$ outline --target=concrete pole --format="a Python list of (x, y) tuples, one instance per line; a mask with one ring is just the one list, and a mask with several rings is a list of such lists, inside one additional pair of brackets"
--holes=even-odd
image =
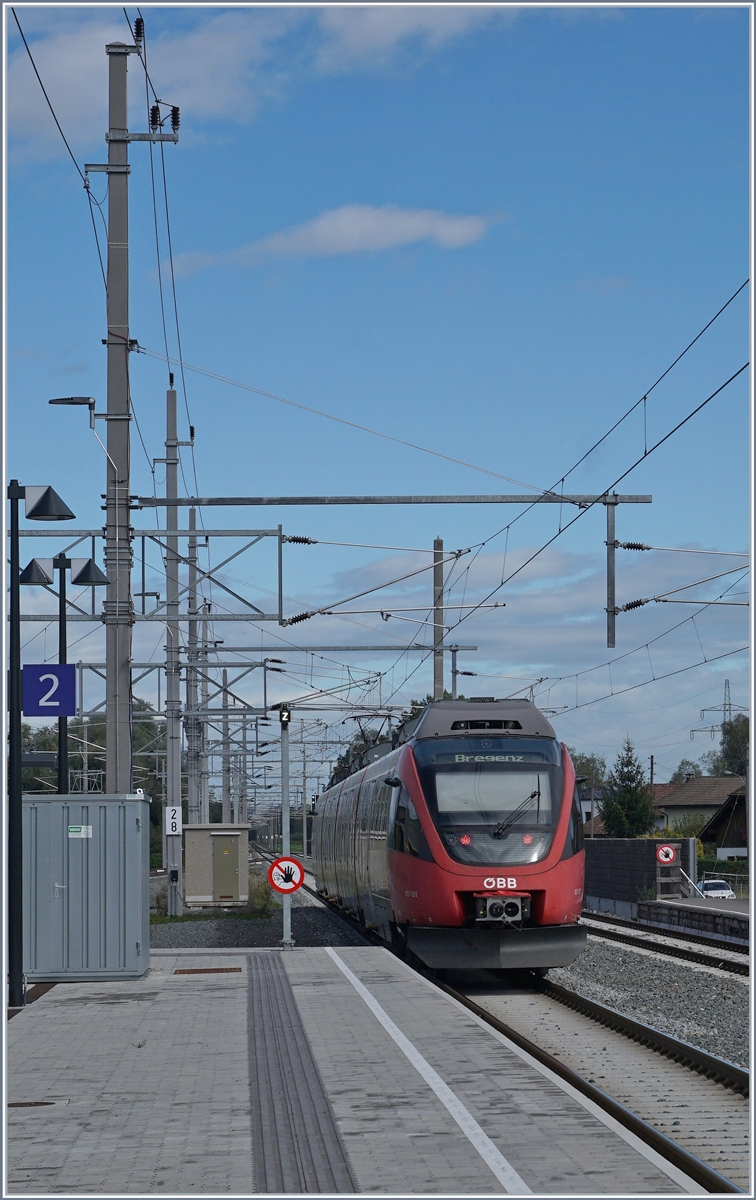
[(616, 508), (617, 500), (616, 495), (607, 497), (605, 501), (607, 521), (607, 537), (606, 541), (607, 553), (607, 648), (615, 648), (616, 604), (615, 563), (616, 553)]
[[(66, 572), (71, 563), (64, 553), (60, 553), (54, 560), (54, 567), (58, 569), (59, 585), (59, 608), (58, 629), (59, 643), (58, 660), (60, 664), (65, 664), (67, 660), (67, 647)], [(59, 716), (58, 721), (58, 771), (57, 786), (58, 794), (69, 794), (68, 744), (68, 724), (66, 716)]]
[(457, 699), (457, 677), (458, 673), (457, 668), (457, 653), (458, 647), (455, 645), (451, 647), (451, 681), (452, 685), (451, 690), (452, 699)]
[(302, 851), (303, 857), (306, 857), (307, 851), (307, 775), (306, 748), (303, 744), (302, 749), (302, 803), (301, 807), (302, 815)]
[(124, 794), (132, 791), (131, 698), (131, 658), (133, 614), (130, 579), (132, 562), (129, 510), (130, 480), (128, 214), (127, 65), (130, 48), (120, 42), (106, 45), (109, 64), (107, 319), (107, 466), (105, 548), (105, 565), (109, 583), (104, 604), (104, 620), (106, 628), (106, 793)]
[(227, 688), (228, 680), (228, 670), (223, 668), (222, 681), (223, 679), (222, 704), (224, 712), (222, 719), (222, 823), (231, 823), (231, 795), (230, 762), (229, 725), (228, 711), (229, 697)]
[[(289, 768), (289, 723), (290, 715), (288, 711), (281, 710), (281, 718), (285, 716), (286, 720), (281, 719), (281, 781), (282, 797), (281, 820), (281, 833), (282, 857), (288, 857), (290, 853), (290, 791)], [(283, 902), (283, 935), (282, 942), (284, 950), (293, 948), (293, 943), (291, 931), (291, 894), (284, 894), (282, 898)]]
[[(200, 719), (196, 716), (186, 717), (188, 824), (200, 823)], [(186, 707), (191, 713), (197, 709), (197, 671), (196, 667), (198, 651), (198, 621), (193, 619), (188, 622), (186, 679)], [(195, 536), (190, 536), (188, 549), (189, 571), (188, 610), (191, 615), (197, 613), (197, 562), (196, 509), (192, 507), (189, 511), (189, 528)]]
[(242, 824), (247, 822), (248, 796), (248, 763), (247, 740), (247, 720), (244, 718), (242, 726), (242, 747), (240, 781), (240, 804), (242, 816), (241, 820)]
[(443, 654), (444, 626), (443, 597), (443, 541), (440, 537), (434, 540), (434, 565), (433, 578), (434, 600), (434, 681), (433, 696), (434, 700), (442, 700), (444, 688)]
[[(178, 538), (175, 534), (166, 538), (166, 753), (166, 806), (181, 808), (181, 699), (180, 690), (181, 672), (180, 655)], [(166, 395), (166, 498), (170, 500), (177, 498), (178, 478), (178, 456), (176, 392), (171, 386)], [(178, 836), (166, 837), (169, 878), (168, 898), (168, 916), (180, 916), (183, 909), (181, 898), (183, 892), (182, 869), (182, 838)], [(176, 530), (178, 526), (178, 508), (168, 503), (166, 510), (167, 530)]]
[[(207, 730), (206, 717), (202, 716), (199, 723), (200, 737), (200, 821), (204, 824), (209, 824), (209, 769), (207, 749)], [(202, 648), (201, 652), (202, 674), (200, 685), (200, 707), (204, 713), (208, 710), (209, 686), (207, 677), (208, 667), (208, 615), (211, 608), (207, 602), (203, 605), (202, 614)]]

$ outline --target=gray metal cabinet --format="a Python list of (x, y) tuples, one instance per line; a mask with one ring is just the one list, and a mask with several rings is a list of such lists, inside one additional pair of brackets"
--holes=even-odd
[(23, 863), (24, 969), (27, 979), (48, 981), (105, 980), (142, 977), (149, 970), (149, 801), (142, 795), (78, 794), (23, 796)]

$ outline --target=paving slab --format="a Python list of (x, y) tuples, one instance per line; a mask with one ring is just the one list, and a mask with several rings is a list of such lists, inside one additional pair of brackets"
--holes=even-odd
[[(8, 1026), (9, 1102), (47, 1101), (45, 1106), (8, 1108), (7, 1194), (248, 1196), (255, 1191), (296, 1194), (318, 1191), (333, 1167), (331, 1192), (394, 1195), (598, 1194), (653, 1195), (702, 1191), (496, 1032), (384, 950), (340, 947), (282, 950), (166, 951), (153, 955), (151, 972), (144, 980), (58, 985), (15, 1017)], [(260, 1138), (277, 1139), (281, 1184), (266, 1183), (279, 1169)]]

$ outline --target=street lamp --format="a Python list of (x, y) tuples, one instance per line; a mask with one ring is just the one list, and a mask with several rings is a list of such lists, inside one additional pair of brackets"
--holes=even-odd
[(8, 835), (8, 925), (9, 1007), (22, 1007), (24, 1000), (23, 980), (22, 813), (22, 796), (21, 665), (19, 538), (19, 501), (24, 499), (26, 519), (45, 521), (71, 520), (76, 516), (51, 487), (21, 486), (16, 479), (9, 481), (7, 497), (10, 502), (9, 692)]
[[(70, 567), (72, 584), (91, 587), (107, 585), (108, 579), (93, 559), (69, 558), (62, 552), (51, 560), (32, 559), (21, 574), (19, 582), (23, 585), (50, 584), (53, 580), (51, 572), (57, 570), (59, 579), (58, 595), (59, 599), (58, 629), (59, 637), (58, 664), (67, 664), (67, 629), (66, 570)], [(67, 716), (61, 715), (58, 719), (58, 794), (69, 794), (68, 772), (68, 749)]]

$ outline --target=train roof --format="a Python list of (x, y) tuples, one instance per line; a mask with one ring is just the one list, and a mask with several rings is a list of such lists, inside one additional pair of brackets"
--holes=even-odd
[(432, 701), (419, 717), (405, 725), (402, 740), (431, 738), (441, 736), (537, 736), (556, 738), (555, 731), (547, 719), (531, 701), (520, 699), (482, 699)]
[(350, 762), (334, 771), (327, 786), (330, 787), (367, 766), (411, 739), (423, 740), (443, 736), (530, 736), (556, 738), (555, 730), (533, 702), (521, 699), (472, 698), (468, 700), (447, 700), (430, 702), (417, 716), (406, 721), (393, 733), (392, 737), (366, 749), (354, 757)]

